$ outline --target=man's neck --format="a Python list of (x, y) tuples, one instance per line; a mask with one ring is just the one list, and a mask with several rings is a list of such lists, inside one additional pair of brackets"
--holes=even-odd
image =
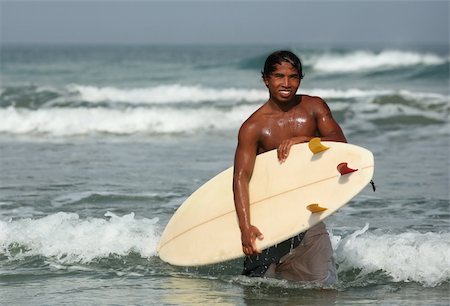
[(274, 111), (287, 112), (300, 103), (300, 96), (296, 95), (293, 99), (287, 102), (280, 101), (276, 100), (271, 97), (268, 101), (268, 103)]

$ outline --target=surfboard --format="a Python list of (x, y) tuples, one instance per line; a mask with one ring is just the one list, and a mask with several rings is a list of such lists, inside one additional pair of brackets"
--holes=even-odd
[[(261, 250), (274, 245), (306, 230), (329, 216), (346, 204), (371, 181), (374, 171), (374, 156), (369, 150), (355, 145), (336, 142), (322, 142), (317, 138), (308, 143), (293, 145), (286, 161), (280, 165), (275, 150), (258, 155), (256, 159), (253, 173), (249, 185), (251, 223), (260, 229), (264, 236), (263, 240), (257, 240), (257, 246)], [(244, 256), (241, 244), (241, 236), (234, 205), (232, 188), (233, 168), (231, 167), (216, 176), (197, 189), (178, 209), (169, 221), (161, 237), (157, 250), (159, 257), (165, 262), (178, 266), (198, 266), (222, 262)]]

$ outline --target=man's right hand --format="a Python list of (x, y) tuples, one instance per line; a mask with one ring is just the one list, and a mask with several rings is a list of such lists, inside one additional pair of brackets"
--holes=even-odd
[(260, 254), (261, 252), (256, 246), (256, 237), (260, 240), (264, 239), (264, 237), (257, 227), (250, 225), (250, 227), (246, 230), (242, 230), (241, 233), (242, 247), (244, 254), (248, 256)]

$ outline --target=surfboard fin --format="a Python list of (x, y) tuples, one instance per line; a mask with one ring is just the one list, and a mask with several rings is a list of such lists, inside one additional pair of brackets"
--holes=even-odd
[(318, 204), (314, 203), (316, 204), (311, 204), (307, 206), (307, 208), (310, 212), (315, 213), (323, 212), (324, 211), (328, 209), (324, 207), (322, 207)]
[(309, 148), (313, 154), (316, 154), (326, 150), (330, 148), (321, 144), (321, 139), (317, 137), (310, 139), (308, 146), (309, 146)]
[(337, 167), (337, 169), (341, 175), (345, 175), (356, 171), (359, 169), (353, 169), (348, 167), (348, 163), (344, 162), (342, 163), (340, 163)]

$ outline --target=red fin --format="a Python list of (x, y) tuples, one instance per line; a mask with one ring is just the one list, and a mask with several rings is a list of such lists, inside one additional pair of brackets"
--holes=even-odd
[(344, 162), (342, 163), (340, 163), (337, 167), (337, 169), (341, 175), (345, 175), (356, 171), (359, 169), (353, 169), (348, 167), (348, 163)]

